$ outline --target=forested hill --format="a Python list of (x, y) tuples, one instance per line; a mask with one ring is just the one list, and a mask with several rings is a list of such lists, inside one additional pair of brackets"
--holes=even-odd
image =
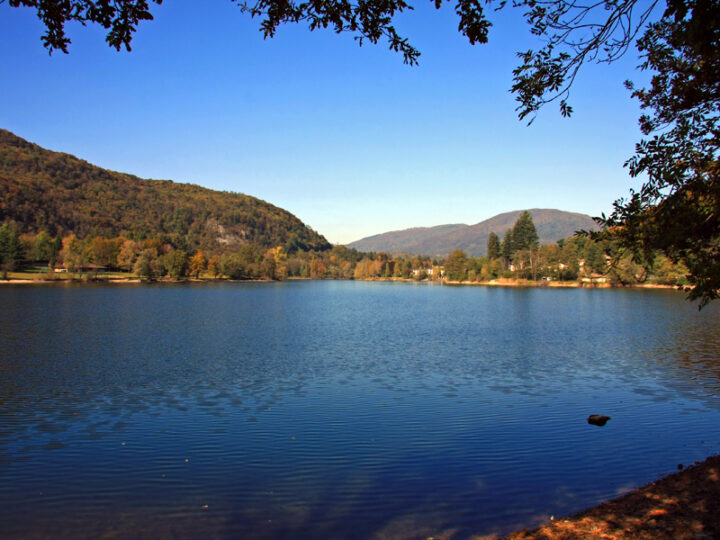
[[(478, 257), (486, 254), (488, 235), (494, 231), (501, 239), (507, 230), (511, 228), (523, 211), (519, 210), (501, 214), (489, 219), (473, 225), (457, 224), (423, 228), (415, 228), (385, 233), (369, 237), (350, 243), (348, 247), (368, 252), (409, 253), (443, 257), (454, 250), (460, 249), (469, 255)], [(597, 226), (590, 216), (553, 209), (529, 209), (539, 237), (540, 244), (549, 244), (571, 236), (580, 229), (595, 230)]]
[(126, 235), (136, 238), (165, 235), (183, 238), (189, 247), (209, 249), (248, 243), (263, 247), (284, 246), (288, 249), (321, 250), (331, 247), (325, 238), (308, 227), (289, 212), (258, 199), (242, 194), (216, 191), (195, 185), (162, 180), (148, 180), (100, 168), (68, 154), (50, 151), (20, 138), (8, 131), (0, 129), (0, 223), (13, 220), (23, 232), (33, 233), (44, 230), (53, 235), (74, 233), (77, 237)]

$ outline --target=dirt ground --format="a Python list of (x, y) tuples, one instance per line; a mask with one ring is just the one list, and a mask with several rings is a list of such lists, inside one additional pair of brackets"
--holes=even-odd
[(533, 531), (519, 531), (508, 536), (506, 540), (635, 539), (661, 540), (668, 539), (720, 539), (720, 459), (719, 455), (633, 491), (625, 495), (573, 516), (556, 520)]

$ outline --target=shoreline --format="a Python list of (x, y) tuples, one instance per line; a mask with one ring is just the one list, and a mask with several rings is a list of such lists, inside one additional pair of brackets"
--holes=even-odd
[[(634, 539), (661, 540), (707, 538), (720, 538), (720, 455), (715, 455), (686, 468), (678, 465), (681, 470), (633, 490), (626, 494), (565, 518), (553, 519), (548, 523), (532, 530), (522, 530), (511, 533), (503, 540), (579, 540), (588, 538), (626, 540)], [(477, 537), (489, 539), (494, 537)]]
[(521, 280), (510, 278), (499, 278), (494, 280), (473, 282), (469, 281), (455, 281), (447, 280), (442, 283), (447, 285), (458, 286), (477, 286), (500, 287), (533, 288), (578, 288), (611, 289), (635, 288), (642, 289), (680, 289), (681, 286), (663, 284), (647, 283), (641, 283), (630, 285), (613, 285), (609, 283), (596, 283), (577, 281), (539, 281)]
[[(534, 281), (503, 278), (487, 281), (463, 281), (443, 280), (439, 281), (427, 280), (418, 281), (410, 278), (369, 278), (357, 280), (353, 279), (319, 279), (299, 277), (292, 277), (277, 282), (288, 281), (350, 281), (383, 282), (434, 283), (450, 286), (475, 286), (517, 288), (577, 288), (600, 289), (654, 289), (677, 290), (682, 291), (682, 286), (650, 283), (642, 283), (630, 285), (614, 285), (607, 283), (590, 283), (578, 281)], [(182, 283), (213, 283), (217, 282), (244, 283), (266, 283), (275, 281), (267, 279), (256, 279), (238, 280), (219, 278), (164, 279), (149, 281), (134, 277), (122, 278), (110, 278), (99, 277), (91, 279), (76, 278), (58, 279), (31, 279), (19, 278), (0, 280), (0, 285), (9, 285), (86, 284), (90, 283), (103, 284)]]

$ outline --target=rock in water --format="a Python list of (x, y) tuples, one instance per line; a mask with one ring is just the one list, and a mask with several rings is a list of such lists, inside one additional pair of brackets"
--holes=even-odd
[(591, 414), (588, 418), (587, 422), (590, 424), (600, 426), (604, 426), (611, 418), (607, 416), (603, 415), (595, 414)]

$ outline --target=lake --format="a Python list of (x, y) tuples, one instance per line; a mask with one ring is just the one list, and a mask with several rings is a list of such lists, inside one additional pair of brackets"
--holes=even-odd
[[(534, 526), (542, 519), (574, 513), (720, 451), (720, 304), (699, 311), (677, 291), (449, 287), (430, 284), (309, 281), (304, 282), (150, 285), (0, 286), (0, 537), (11, 538), (118, 536), (132, 538), (424, 538), (435, 536), (458, 539)], [(595, 412), (613, 417), (605, 427), (590, 426), (585, 419)]]

